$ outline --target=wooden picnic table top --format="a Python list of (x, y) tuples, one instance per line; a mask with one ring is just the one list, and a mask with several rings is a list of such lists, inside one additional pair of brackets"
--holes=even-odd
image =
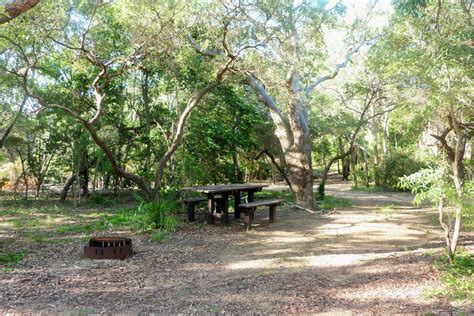
[(256, 190), (260, 190), (264, 187), (268, 187), (268, 184), (224, 184), (220, 185), (213, 185), (199, 186), (185, 187), (180, 190), (187, 191), (205, 193), (207, 194), (212, 193), (220, 193), (238, 191)]

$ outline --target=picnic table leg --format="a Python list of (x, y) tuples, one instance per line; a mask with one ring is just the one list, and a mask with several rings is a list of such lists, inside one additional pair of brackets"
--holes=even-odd
[(213, 212), (214, 214), (215, 205), (214, 196), (211, 194), (209, 194), (208, 197), (208, 218), (207, 220), (208, 224), (212, 224), (214, 223), (214, 219)]
[(228, 195), (226, 194), (222, 194), (221, 210), (222, 214), (221, 220), (221, 224), (227, 224), (229, 223), (228, 208)]
[(254, 208), (250, 208), (249, 210), (248, 208), (247, 215), (248, 221), (247, 226), (247, 230), (251, 230), (252, 229), (252, 225), (254, 218), (254, 214), (255, 210)]
[(270, 223), (274, 223), (276, 220), (276, 205), (270, 205), (269, 208), (269, 221)]
[(195, 221), (195, 205), (192, 203), (188, 203), (187, 205), (188, 217), (188, 221)]
[(248, 193), (248, 203), (250, 203), (254, 201), (254, 195), (255, 191), (251, 190), (249, 190)]
[(240, 191), (236, 191), (234, 194), (234, 218), (237, 219), (241, 218), (241, 213), (239, 208), (240, 200), (241, 194), (240, 196)]

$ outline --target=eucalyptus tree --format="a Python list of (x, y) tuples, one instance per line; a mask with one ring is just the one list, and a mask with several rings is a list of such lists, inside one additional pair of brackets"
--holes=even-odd
[(222, 35), (212, 40), (212, 36), (194, 38), (197, 42), (206, 40), (211, 55), (223, 55), (237, 60), (231, 71), (246, 84), (252, 87), (262, 103), (267, 107), (284, 155), (292, 190), (295, 196), (296, 203), (309, 208), (314, 208), (313, 184), (313, 175), (311, 157), (312, 142), (308, 122), (308, 110), (316, 89), (322, 83), (335, 78), (341, 69), (345, 68), (351, 59), (369, 39), (369, 34), (365, 28), (352, 28), (348, 33), (345, 52), (338, 63), (332, 64), (327, 59), (337, 59), (336, 55), (328, 57), (324, 48), (324, 29), (334, 27), (339, 24), (344, 8), (340, 3), (331, 8), (326, 7), (327, 2), (305, 1), (227, 1), (215, 6), (208, 14), (210, 23)]

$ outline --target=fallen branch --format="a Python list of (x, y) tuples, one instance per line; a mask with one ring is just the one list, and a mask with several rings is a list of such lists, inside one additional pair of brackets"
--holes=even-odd
[(319, 214), (323, 212), (321, 211), (313, 211), (310, 209), (303, 207), (299, 205), (294, 204), (292, 205), (288, 205), (291, 207), (297, 208), (303, 210), (304, 210), (310, 213), (315, 214)]

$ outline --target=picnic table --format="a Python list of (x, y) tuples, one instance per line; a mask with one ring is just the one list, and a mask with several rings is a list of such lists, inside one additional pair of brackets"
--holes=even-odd
[(221, 223), (227, 224), (229, 220), (228, 213), (228, 197), (233, 194), (234, 198), (234, 217), (237, 219), (241, 217), (241, 213), (239, 207), (241, 196), (243, 192), (247, 193), (248, 202), (253, 202), (255, 192), (261, 191), (263, 187), (267, 187), (267, 184), (225, 184), (221, 185), (217, 185), (195, 186), (182, 188), (181, 191), (196, 192), (202, 193), (207, 195), (208, 211), (208, 223), (214, 223), (214, 211), (216, 206), (215, 201), (218, 195), (221, 202), (220, 209), (222, 213)]

